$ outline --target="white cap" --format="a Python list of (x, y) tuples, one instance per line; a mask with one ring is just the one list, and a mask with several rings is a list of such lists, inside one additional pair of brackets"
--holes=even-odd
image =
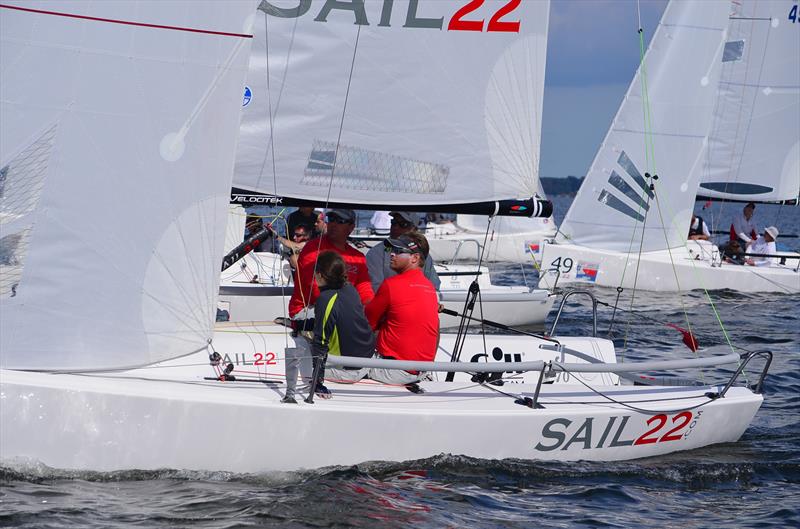
[(765, 233), (767, 233), (771, 236), (773, 240), (776, 240), (779, 234), (779, 232), (777, 228), (773, 226), (771, 226), (764, 229)]

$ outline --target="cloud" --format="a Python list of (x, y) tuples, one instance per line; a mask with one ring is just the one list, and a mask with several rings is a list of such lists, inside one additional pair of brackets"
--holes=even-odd
[[(633, 0), (555, 0), (551, 3), (546, 80), (547, 85), (572, 86), (603, 85), (630, 82), (639, 60), (639, 46), (637, 2)], [(646, 47), (667, 4), (667, 0), (642, 0), (639, 4)]]

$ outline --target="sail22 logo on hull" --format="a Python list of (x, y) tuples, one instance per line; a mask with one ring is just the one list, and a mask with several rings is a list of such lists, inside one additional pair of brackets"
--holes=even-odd
[(581, 422), (563, 418), (555, 418), (544, 425), (541, 435), (542, 439), (533, 447), (538, 451), (568, 450), (572, 445), (577, 445), (583, 450), (643, 445), (685, 440), (692, 434), (698, 423), (703, 412), (700, 410), (695, 412), (685, 411), (672, 415), (658, 414), (651, 416), (645, 421), (647, 430), (637, 437), (633, 437), (626, 431), (632, 416), (611, 416), (607, 418), (605, 424), (601, 424), (602, 418), (588, 417)]
[[(522, 0), (509, 0), (504, 3), (491, 2), (492, 6), (486, 6), (485, 0), (466, 0), (459, 8), (457, 3), (452, 2), (408, 0), (403, 28), (422, 28), (442, 30), (445, 26), (448, 31), (495, 32), (519, 33), (521, 23), (519, 15), (515, 13)], [(353, 17), (356, 25), (372, 26), (377, 18), (379, 27), (391, 27), (394, 4), (394, 0), (384, 0), (380, 2), (370, 2), (369, 12), (364, 0), (326, 0), (314, 18), (318, 22), (326, 22), (333, 11), (349, 12)], [(281, 7), (273, 5), (269, 0), (264, 0), (259, 8), (267, 14), (282, 18), (298, 18), (308, 14), (312, 6), (312, 0), (299, 0), (296, 7)], [(455, 11), (444, 16), (431, 16), (437, 11), (441, 12), (442, 6), (455, 5)], [(373, 10), (373, 6), (380, 6), (380, 11)]]

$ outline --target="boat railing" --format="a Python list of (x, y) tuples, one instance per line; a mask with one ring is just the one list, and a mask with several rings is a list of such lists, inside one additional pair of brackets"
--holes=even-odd
[(752, 387), (753, 393), (761, 393), (763, 389), (763, 383), (773, 359), (773, 352), (766, 350), (760, 350), (756, 351), (752, 351), (741, 354), (739, 366), (727, 384), (719, 394), (719, 398), (723, 397), (728, 390), (735, 382), (750, 361), (757, 357), (761, 357), (765, 359), (765, 363), (758, 380)]
[(451, 260), (447, 264), (455, 265), (462, 247), (466, 243), (474, 243), (476, 246), (476, 254), (475, 261), (480, 263), (481, 247), (480, 242), (476, 239), (464, 239), (459, 241), (454, 252)]
[(584, 289), (571, 289), (564, 294), (557, 313), (550, 331), (549, 336), (555, 336), (558, 323), (567, 300), (574, 295), (586, 295), (591, 299), (592, 305), (593, 318), (592, 337), (597, 337), (597, 305), (598, 303), (593, 293)]
[[(711, 399), (723, 398), (753, 358), (761, 357), (766, 360), (758, 381), (750, 390), (760, 393), (773, 356), (770, 351), (763, 350), (742, 354), (734, 353), (689, 359), (615, 363), (569, 363), (553, 361), (503, 362), (426, 362), (340, 356), (328, 356), (325, 363), (331, 367), (348, 368), (379, 368), (411, 371), (436, 372), (499, 373), (514, 371), (539, 371), (540, 375), (533, 397), (526, 397), (524, 404), (532, 408), (542, 408), (538, 403), (542, 382), (545, 378), (554, 376), (559, 371), (574, 373), (613, 373), (621, 376), (635, 373), (707, 367), (714, 367), (737, 363), (738, 367), (721, 391), (717, 393), (705, 393)], [(313, 391), (305, 401), (313, 403)], [(316, 371), (311, 387), (316, 387)], [(564, 348), (564, 352), (571, 353), (568, 348)]]

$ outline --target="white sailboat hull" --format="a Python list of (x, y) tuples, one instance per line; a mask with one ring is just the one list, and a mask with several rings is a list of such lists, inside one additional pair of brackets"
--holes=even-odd
[(430, 254), (435, 262), (450, 261), (456, 258), (460, 261), (477, 262), (480, 248), (486, 236), (486, 250), (483, 255), (482, 262), (502, 262), (527, 264), (539, 259), (539, 250), (542, 240), (556, 235), (555, 225), (552, 219), (544, 218), (527, 219), (536, 227), (528, 231), (512, 232), (499, 232), (491, 230), (487, 237), (486, 232), (466, 229), (455, 223), (429, 224), (425, 232), (430, 248)]
[(686, 247), (663, 251), (645, 252), (640, 255), (591, 248), (570, 244), (544, 244), (542, 258), (542, 272), (539, 282), (540, 288), (581, 284), (590, 284), (614, 288), (618, 287), (654, 291), (685, 291), (697, 289), (717, 290), (730, 289), (742, 292), (771, 292), (800, 293), (800, 274), (797, 266), (798, 260), (787, 260), (785, 265), (758, 267), (719, 263), (719, 253), (709, 241), (688, 241)]
[[(55, 468), (100, 470), (173, 468), (241, 472), (256, 472), (354, 464), (371, 460), (407, 460), (448, 453), (495, 459), (505, 458), (612, 461), (654, 456), (736, 440), (743, 434), (763, 400), (744, 388), (732, 388), (725, 397), (692, 411), (681, 411), (709, 400), (702, 395), (711, 388), (596, 387), (615, 399), (631, 400), (648, 412), (639, 413), (610, 402), (578, 386), (544, 386), (540, 397), (545, 409), (532, 409), (514, 403), (513, 399), (472, 384), (426, 383), (424, 395), (414, 395), (401, 388), (363, 384), (348, 386), (329, 384), (335, 398), (312, 403), (280, 404), (281, 391), (261, 384), (157, 379), (155, 369), (140, 378), (35, 373), (3, 370), (0, 374), (3, 404), (0, 410), (0, 459), (33, 459)], [(533, 386), (518, 386), (514, 390), (532, 396)]]
[[(288, 264), (276, 255), (268, 253), (256, 253), (245, 256), (243, 262), (250, 272), (250, 276), (240, 273), (241, 264), (236, 264), (222, 275), (219, 303), (220, 309), (228, 311), (229, 321), (239, 322), (256, 321), (270, 321), (277, 317), (286, 317), (288, 313), (287, 305), (293, 289), (289, 279)], [(506, 286), (490, 284), (487, 271), (480, 279), (482, 305), (476, 304), (472, 317), (496, 321), (511, 326), (543, 326), (556, 297), (545, 290), (536, 289), (532, 290), (523, 286)], [(466, 275), (450, 276), (442, 275), (440, 288), (441, 302), (446, 308), (462, 314), (470, 285), (474, 277)], [(460, 318), (440, 313), (441, 328), (458, 328)], [(448, 271), (474, 270), (475, 266), (459, 267), (447, 266)], [(248, 282), (253, 273), (259, 276), (255, 282)], [(437, 271), (442, 272), (443, 268), (437, 267)]]

